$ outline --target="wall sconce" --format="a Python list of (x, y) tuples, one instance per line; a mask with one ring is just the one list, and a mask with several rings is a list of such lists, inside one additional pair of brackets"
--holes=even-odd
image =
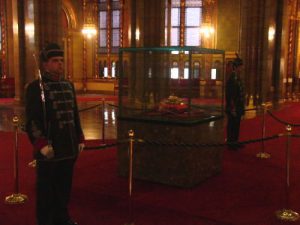
[(275, 28), (272, 26), (270, 26), (268, 32), (268, 39), (269, 41), (273, 41), (275, 34)]
[(27, 23), (25, 26), (25, 33), (29, 36), (27, 37), (33, 38), (34, 36), (34, 30), (35, 32), (34, 24), (32, 23)]
[(140, 31), (138, 27), (136, 30), (135, 37), (136, 35), (136, 40), (139, 40), (140, 38)]
[(84, 24), (82, 31), (82, 34), (86, 36), (86, 37), (90, 39), (91, 38), (97, 34), (97, 30), (94, 24)]
[(200, 32), (205, 38), (209, 38), (213, 33), (214, 35), (215, 30), (214, 27), (213, 27), (209, 24), (202, 24), (202, 26), (200, 28)]

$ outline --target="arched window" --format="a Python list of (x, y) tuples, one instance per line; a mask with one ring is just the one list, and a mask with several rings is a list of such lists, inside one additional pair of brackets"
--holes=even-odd
[(199, 61), (195, 61), (193, 64), (193, 78), (195, 79), (199, 79), (200, 69), (200, 65)]
[(106, 78), (108, 77), (108, 69), (106, 61), (104, 61), (103, 73), (103, 77)]
[(172, 1), (171, 14), (171, 19), (170, 24), (171, 24), (170, 37), (170, 45), (173, 46), (178, 46), (180, 42), (179, 43), (180, 39), (180, 2), (178, 1)]
[(107, 12), (105, 11), (100, 11), (99, 14), (99, 46), (102, 51), (106, 49), (107, 45)]
[(99, 60), (99, 77), (102, 78), (104, 77), (104, 67), (101, 60), (100, 62)]
[(166, 0), (165, 21), (165, 46), (177, 46), (182, 45), (197, 46), (201, 46), (201, 37), (200, 28), (202, 24), (202, 0)]
[(171, 79), (178, 79), (179, 77), (179, 73), (178, 62), (174, 61), (173, 61), (171, 69)]
[(189, 79), (189, 62), (187, 61), (185, 61), (184, 66), (184, 77), (182, 78), (186, 79)]
[(185, 45), (190, 46), (200, 46), (201, 44), (201, 36), (200, 29), (202, 22), (202, 0), (194, 1), (188, 0), (190, 1), (186, 1), (185, 16), (185, 39), (184, 41)]
[(120, 47), (121, 23), (121, 1), (119, 0), (99, 0), (98, 5), (98, 16), (99, 42), (98, 40), (100, 53), (115, 52), (117, 52), (119, 47)]
[(221, 79), (222, 69), (222, 62), (219, 60), (215, 60), (213, 66), (213, 67), (215, 70), (216, 76), (215, 76), (217, 80)]
[(122, 45), (122, 38), (121, 40), (122, 32), (122, 26), (121, 28), (122, 20), (122, 0), (98, 0), (98, 45), (99, 49), (98, 53), (102, 58), (106, 58), (107, 62), (103, 68), (103, 77), (108, 78), (114, 78), (118, 76), (116, 69), (117, 68), (115, 60), (118, 56), (119, 49)]
[(120, 10), (118, 9), (112, 11), (112, 47), (115, 48), (120, 46)]
[(111, 65), (112, 69), (112, 75), (111, 73), (112, 78), (115, 78), (116, 76), (116, 62), (114, 61), (113, 60), (111, 64), (113, 65)]

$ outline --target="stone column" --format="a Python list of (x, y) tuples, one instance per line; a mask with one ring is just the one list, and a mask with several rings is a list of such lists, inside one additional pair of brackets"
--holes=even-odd
[(21, 63), (20, 58), (21, 60), (20, 41), (20, 32), (19, 28), (23, 24), (19, 17), (20, 7), (17, 5), (21, 3), (21, 1), (13, 0), (11, 1), (6, 1), (5, 9), (7, 14), (6, 27), (7, 31), (6, 36), (7, 44), (6, 48), (7, 52), (6, 60), (7, 58), (7, 77), (15, 78), (15, 99), (19, 101), (21, 97), (22, 92), (20, 90), (21, 82), (20, 75)]
[[(137, 16), (137, 20), (136, 29), (139, 30), (140, 38), (136, 37), (137, 46), (142, 47), (160, 47), (164, 45), (165, 17), (165, 1), (155, 0), (149, 1), (145, 0), (145, 1), (138, 3), (137, 8), (138, 8), (136, 16)], [(137, 65), (139, 65), (138, 71), (143, 71), (144, 79), (139, 81), (142, 83), (137, 86), (141, 88), (141, 94), (143, 99), (148, 102), (152, 101), (156, 102), (160, 98), (159, 96), (166, 87), (167, 86), (161, 87), (163, 80), (166, 80), (162, 66), (166, 60), (162, 53), (157, 53), (153, 51), (139, 56)]]
[(34, 5), (35, 3), (35, 29), (38, 49), (41, 49), (47, 43), (51, 42), (55, 42), (61, 44), (62, 44), (62, 37), (63, 39), (62, 30), (61, 18), (62, 8), (62, 4), (61, 0), (57, 0), (45, 1), (35, 0)]
[(61, 18), (60, 14), (61, 10), (61, 0), (48, 1), (26, 0), (15, 0), (11, 1), (6, 1), (7, 19), (7, 49), (9, 53), (8, 60), (9, 76), (15, 78), (15, 99), (21, 102), (24, 98), (25, 89), (27, 84), (37, 77), (37, 67), (33, 55), (35, 54), (38, 60), (40, 50), (43, 45), (48, 42), (57, 42), (62, 45), (61, 24)]
[(280, 60), (282, 52), (282, 42), (283, 16), (283, 12), (284, 0), (279, 0), (277, 1), (276, 14), (276, 23), (275, 42), (274, 52), (273, 65), (273, 75), (274, 89), (274, 93), (273, 100), (277, 102), (280, 98), (281, 87), (280, 84)]
[(265, 26), (264, 20), (265, 12), (265, 0), (254, 0), (252, 1), (241, 1), (241, 15), (243, 15), (241, 25), (241, 48), (239, 53), (244, 60), (244, 73), (246, 92), (249, 97), (253, 96), (255, 104), (261, 102), (262, 90), (261, 78), (263, 77), (262, 69), (263, 61), (263, 57), (264, 39), (267, 38), (265, 31)]

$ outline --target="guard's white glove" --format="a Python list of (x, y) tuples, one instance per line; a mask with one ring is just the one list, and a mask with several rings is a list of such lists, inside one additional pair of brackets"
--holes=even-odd
[(45, 146), (40, 150), (41, 154), (47, 158), (48, 159), (52, 159), (54, 156), (54, 151), (52, 146), (51, 145), (47, 145)]
[(83, 150), (85, 146), (85, 144), (84, 143), (80, 143), (78, 146), (78, 150), (80, 154)]

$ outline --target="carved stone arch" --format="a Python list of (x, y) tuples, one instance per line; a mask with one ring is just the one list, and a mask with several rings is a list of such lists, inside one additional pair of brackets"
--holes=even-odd
[(62, 3), (62, 9), (66, 16), (67, 20), (67, 24), (69, 29), (76, 29), (78, 25), (78, 20), (72, 4), (70, 1), (71, 0), (63, 0)]
[(78, 27), (78, 19), (76, 14), (74, 10), (74, 7), (70, 0), (62, 0), (62, 11), (64, 15), (64, 22), (63, 26), (65, 26), (66, 30), (63, 40), (65, 52), (65, 78), (70, 79), (68, 80), (73, 80), (73, 70), (74, 72), (73, 65), (73, 53), (74, 33)]

